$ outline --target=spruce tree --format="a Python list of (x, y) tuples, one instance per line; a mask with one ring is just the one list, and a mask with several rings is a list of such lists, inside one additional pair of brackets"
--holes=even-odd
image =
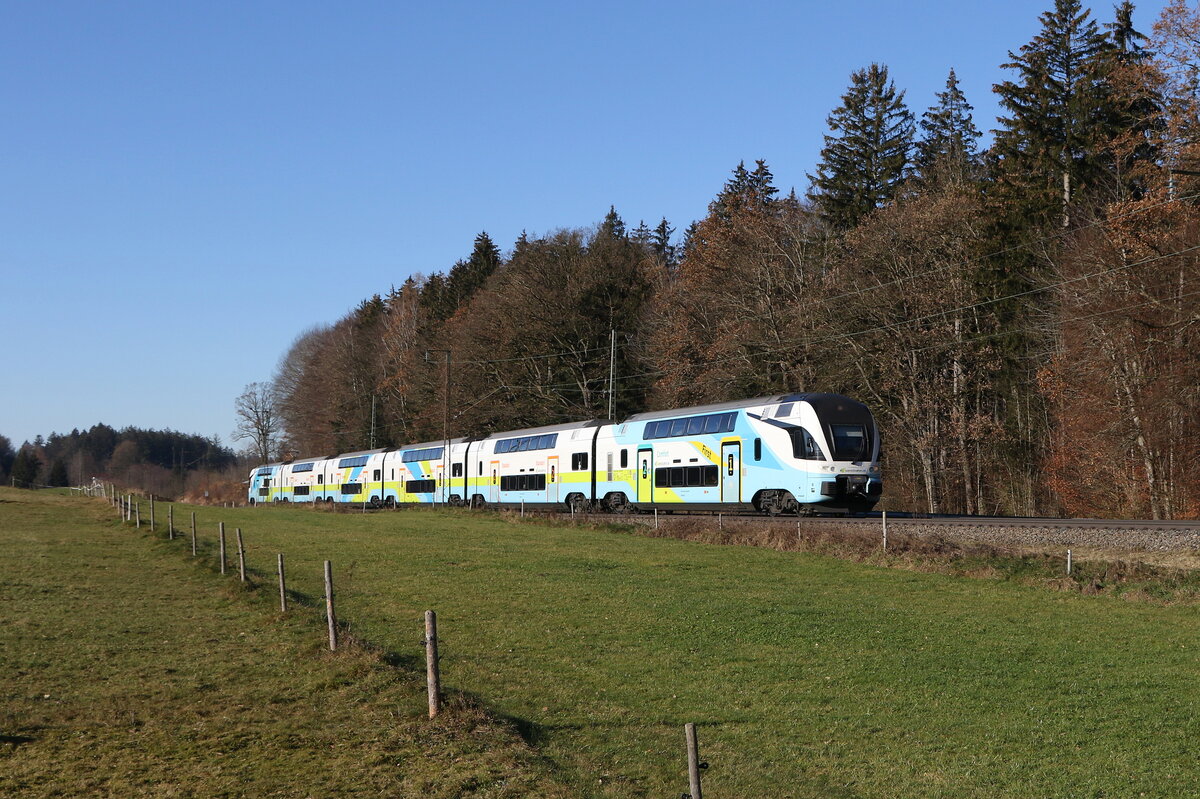
[(755, 169), (751, 171), (746, 169), (743, 161), (739, 163), (717, 197), (710, 204), (709, 209), (712, 216), (724, 222), (729, 222), (737, 211), (751, 207), (763, 208), (769, 206), (778, 190), (773, 184), (773, 175), (763, 159), (757, 159)]
[(453, 300), (450, 296), (446, 278), (440, 273), (435, 272), (428, 277), (422, 286), (418, 302), (428, 322), (437, 323), (449, 318), (454, 312)]
[(676, 262), (676, 248), (671, 243), (671, 235), (675, 232), (664, 216), (652, 233), (651, 246), (660, 263), (668, 267), (674, 266)]
[(17, 487), (31, 488), (35, 485), (40, 467), (40, 463), (36, 454), (26, 445), (19, 450), (13, 463), (11, 474), (11, 483)]
[(831, 134), (825, 136), (816, 175), (808, 175), (813, 184), (809, 196), (827, 223), (836, 229), (850, 229), (873, 210), (894, 199), (907, 173), (914, 132), (913, 116), (904, 103), (904, 91), (897, 91), (885, 65), (872, 64), (867, 68), (852, 72), (850, 88), (842, 97), (842, 105), (835, 109), (827, 119)]
[(1083, 188), (1102, 184), (1106, 170), (1101, 147), (1114, 135), (1112, 105), (1106, 81), (1111, 45), (1079, 0), (1055, 0), (1054, 9), (1041, 15), (1042, 30), (1017, 53), (1009, 52), (1010, 61), (1002, 66), (1015, 72), (1014, 79), (993, 86), (1008, 116), (1000, 118), (993, 151), (996, 161), (998, 188), (1010, 210), (1023, 217), (1049, 220), (1057, 211), (1067, 223), (1067, 208)]
[(1109, 146), (1117, 184), (1135, 198), (1142, 196), (1146, 189), (1146, 178), (1160, 161), (1160, 141), (1167, 126), (1158, 74), (1151, 63), (1154, 54), (1142, 46), (1148, 38), (1135, 28), (1133, 22), (1134, 3), (1126, 0), (1115, 8), (1115, 21), (1105, 25), (1111, 44), (1110, 64), (1107, 71), (1113, 101), (1111, 127), (1117, 132)]
[(615, 206), (610, 206), (610, 210), (600, 224), (598, 231), (599, 235), (615, 238), (624, 238), (626, 235), (626, 227), (624, 222), (620, 215), (615, 211)]
[(449, 300), (453, 305), (455, 310), (464, 306), (502, 264), (502, 258), (498, 247), (484, 230), (475, 237), (472, 253), (466, 260), (457, 262), (447, 277), (446, 289)]
[(47, 484), (52, 487), (66, 487), (69, 483), (69, 479), (66, 467), (64, 463), (61, 459), (56, 459), (53, 463), (49, 472), (47, 480)]
[(923, 114), (920, 124), (922, 136), (916, 147), (917, 151), (916, 162), (923, 177), (928, 178), (939, 164), (951, 178), (958, 180), (965, 178), (976, 158), (977, 143), (981, 133), (974, 125), (971, 113), (973, 107), (969, 104), (960, 88), (955, 71), (951, 69), (947, 78), (945, 90), (936, 94), (936, 103)]

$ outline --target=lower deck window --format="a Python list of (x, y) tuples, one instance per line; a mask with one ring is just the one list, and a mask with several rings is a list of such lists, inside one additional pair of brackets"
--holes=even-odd
[(501, 490), (506, 491), (544, 491), (546, 486), (546, 474), (519, 474), (517, 475), (511, 475), (501, 476)]
[(269, 492), (268, 488), (262, 487), (264, 488), (259, 488), (258, 493), (259, 496), (262, 497), (268, 496)]
[(679, 467), (659, 468), (655, 469), (655, 485), (659, 487), (714, 487), (718, 485), (719, 477), (719, 470), (717, 466), (690, 466), (688, 467)]
[(361, 493), (362, 489), (362, 483), (342, 483), (340, 493), (344, 495), (355, 495)]
[(422, 493), (431, 493), (435, 491), (436, 487), (436, 481), (432, 479), (425, 479), (421, 480), (410, 480), (405, 483), (404, 487), (405, 493), (411, 494)]
[(294, 487), (293, 492), (294, 496), (308, 496), (310, 493), (310, 487), (306, 485), (302, 486), (298, 486)]

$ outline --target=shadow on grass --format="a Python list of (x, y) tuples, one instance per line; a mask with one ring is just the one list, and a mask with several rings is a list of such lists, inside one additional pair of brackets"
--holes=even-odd
[(31, 736), (21, 735), (0, 735), (0, 745), (5, 744), (11, 745), (14, 748), (20, 745), (33, 742), (37, 739)]

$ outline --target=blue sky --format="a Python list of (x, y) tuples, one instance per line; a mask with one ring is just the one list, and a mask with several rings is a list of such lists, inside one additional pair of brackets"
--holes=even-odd
[[(1, 0), (0, 57), (0, 313), (5, 332), (0, 385), (0, 432), (15, 441), (97, 423), (166, 427), (231, 439), (234, 399), (250, 381), (267, 379), (294, 336), (314, 324), (334, 321), (364, 298), (419, 272), (443, 271), (469, 252), (474, 235), (485, 229), (506, 249), (519, 234), (595, 224), (613, 204), (630, 224), (667, 217), (679, 231), (700, 216), (739, 160), (766, 159), (782, 189), (806, 190), (831, 112), (856, 68), (882, 61), (919, 115), (955, 67), (981, 130), (991, 129), (997, 112), (990, 86), (1005, 77), (998, 65), (1034, 35), (1050, 0), (997, 3), (577, 3), (29, 2)], [(1163, 4), (1140, 5), (1135, 21), (1147, 33)], [(1111, 20), (1111, 3), (1093, 7), (1101, 22)]]

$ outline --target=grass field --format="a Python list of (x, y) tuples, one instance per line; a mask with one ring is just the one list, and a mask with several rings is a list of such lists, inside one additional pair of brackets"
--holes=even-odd
[(356, 796), (488, 797), (569, 796), (539, 757), (509, 728), (463, 707), (433, 725), (424, 718), (424, 685), (360, 648), (334, 654), (322, 649), (317, 613), (302, 610), (283, 619), (231, 583), (180, 556), (179, 550), (122, 528), (99, 501), (0, 488), (0, 675), (0, 797), (311, 797)]
[[(648, 538), (622, 531), (518, 523), (498, 515), (445, 511), (340, 515), (282, 508), (228, 510), (199, 508), (202, 541), (212, 544), (218, 519), (243, 528), (262, 592), (240, 596), (230, 581), (193, 566), (185, 542), (155, 542), (129, 529), (120, 532), (129, 601), (155, 605), (182, 592), (196, 603), (139, 662), (156, 678), (185, 638), (204, 628), (233, 629), (225, 616), (250, 614), (255, 649), (282, 648), (314, 670), (341, 663), (318, 652), (324, 635), (315, 611), (282, 622), (271, 609), (275, 552), (286, 553), (291, 587), (315, 600), (321, 593), (321, 560), (333, 560), (340, 615), (352, 632), (388, 652), (402, 700), (351, 680), (335, 689), (354, 696), (361, 712), (381, 714), (387, 704), (403, 708), (396, 725), (415, 724), (421, 696), (412, 689), (420, 665), (421, 612), (439, 611), (444, 683), (513, 723), (542, 759), (530, 760), (493, 725), (485, 725), (526, 781), (550, 779), (583, 796), (676, 796), (685, 789), (682, 724), (698, 722), (707, 797), (1058, 797), (1191, 796), (1200, 777), (1196, 748), (1200, 627), (1195, 604), (1160, 604), (1054, 591), (1007, 582), (881, 568), (812, 555)], [(238, 675), (236, 706), (269, 715), (275, 669), (256, 656)], [(95, 534), (97, 501), (61, 501), (43, 511), (85, 541)], [(317, 739), (335, 747), (346, 726), (281, 747), (280, 761), (304, 761)], [(60, 671), (54, 656), (27, 655), (18, 681), (33, 693), (41, 671)], [(154, 638), (116, 623), (108, 633), (110, 651)], [(69, 580), (61, 556), (33, 569), (41, 579), (58, 586)], [(3, 600), (11, 599), (15, 568), (5, 532)], [(199, 702), (196, 683), (170, 681), (178, 701)], [(71, 614), (57, 602), (63, 621), (86, 631), (93, 608)], [(20, 762), (43, 745), (40, 739), (13, 747), (7, 763)], [(308, 680), (286, 694), (295, 700), (328, 685)], [(225, 762), (197, 747), (197, 770)], [(117, 726), (93, 732), (97, 743), (127, 735)], [(131, 575), (154, 563), (163, 571), (143, 584)], [(236, 735), (248, 746), (263, 732), (251, 725)], [(62, 656), (92, 661), (64, 640)], [(365, 760), (387, 751), (388, 742), (376, 740)], [(6, 654), (34, 639), (4, 640)], [(9, 699), (21, 715), (29, 703)]]

